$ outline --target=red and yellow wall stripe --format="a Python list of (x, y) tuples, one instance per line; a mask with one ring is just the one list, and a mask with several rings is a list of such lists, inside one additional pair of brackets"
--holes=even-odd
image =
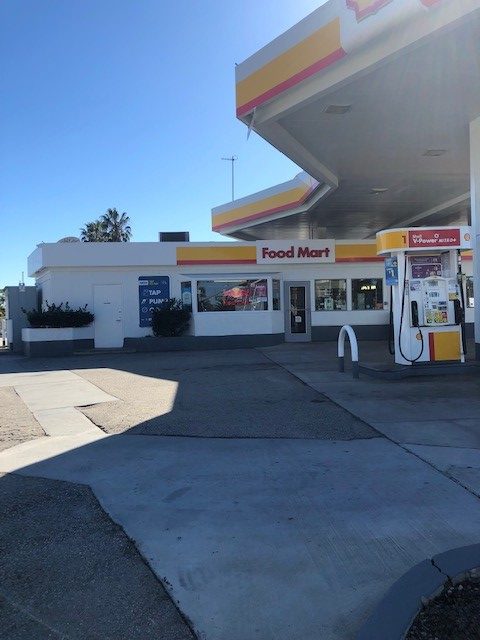
[(363, 243), (341, 244), (337, 243), (335, 249), (336, 259), (336, 263), (351, 263), (358, 262), (362, 263), (369, 262), (384, 262), (384, 257), (377, 255), (376, 241), (370, 243)]
[(256, 264), (256, 245), (243, 245), (237, 246), (233, 244), (230, 246), (213, 246), (198, 247), (193, 246), (177, 247), (177, 265), (205, 265), (228, 264)]
[[(244, 244), (238, 245), (231, 243), (230, 245), (190, 246), (176, 247), (177, 265), (211, 265), (256, 264), (256, 247), (254, 243), (248, 245)], [(336, 263), (360, 263), (383, 262), (384, 258), (376, 255), (376, 242), (358, 243), (353, 242), (348, 244), (336, 243)]]

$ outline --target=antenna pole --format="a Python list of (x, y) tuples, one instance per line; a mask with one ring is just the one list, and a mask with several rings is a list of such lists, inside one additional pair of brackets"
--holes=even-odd
[(235, 199), (234, 194), (235, 179), (234, 164), (237, 159), (238, 161), (238, 157), (234, 155), (230, 156), (232, 157), (222, 157), (221, 160), (231, 162), (231, 181), (232, 199), (232, 203)]

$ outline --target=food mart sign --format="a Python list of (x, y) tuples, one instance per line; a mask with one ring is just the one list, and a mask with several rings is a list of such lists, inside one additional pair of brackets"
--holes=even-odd
[(297, 263), (301, 264), (316, 263), (335, 263), (335, 244), (334, 240), (330, 240), (314, 239), (297, 242), (287, 241), (257, 241), (256, 245), (257, 255), (257, 264), (279, 264)]

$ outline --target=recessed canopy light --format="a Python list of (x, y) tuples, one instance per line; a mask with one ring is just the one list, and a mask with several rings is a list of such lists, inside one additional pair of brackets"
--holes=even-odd
[(371, 190), (371, 194), (379, 195), (384, 193), (388, 191), (388, 188), (372, 188)]
[(448, 152), (447, 151), (446, 149), (428, 149), (423, 155), (426, 157), (438, 157), (443, 155)]
[(340, 115), (345, 114), (351, 111), (352, 108), (351, 105), (337, 105), (333, 104), (327, 106), (324, 111), (325, 113), (332, 114)]

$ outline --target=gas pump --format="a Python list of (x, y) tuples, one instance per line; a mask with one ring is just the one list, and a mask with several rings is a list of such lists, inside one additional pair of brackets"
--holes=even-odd
[(464, 311), (462, 301), (461, 278), (458, 274), (459, 250), (471, 248), (471, 232), (469, 227), (443, 227), (436, 228), (396, 229), (383, 231), (377, 234), (377, 254), (386, 256), (386, 269), (387, 285), (392, 286), (391, 305), (391, 316), (393, 320), (393, 342), (396, 364), (407, 365), (444, 361), (465, 361), (464, 342)]

